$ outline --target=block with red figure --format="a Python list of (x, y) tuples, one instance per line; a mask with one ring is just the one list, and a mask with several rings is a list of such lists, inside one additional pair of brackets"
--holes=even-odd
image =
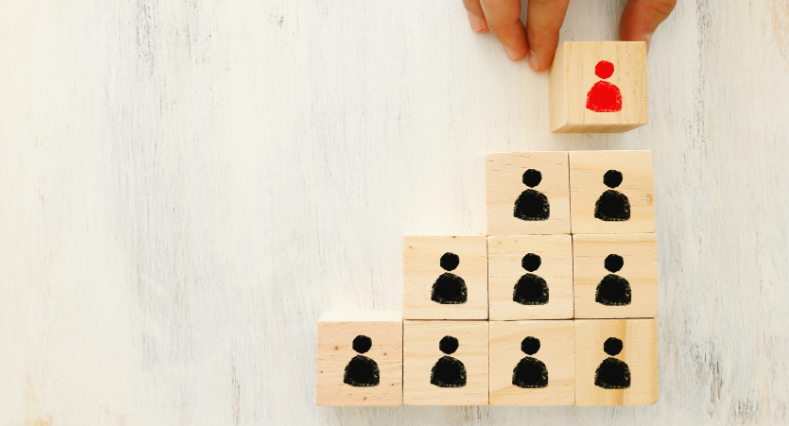
[(550, 130), (555, 133), (620, 133), (642, 126), (648, 122), (646, 58), (646, 47), (644, 42), (565, 42), (557, 50), (550, 74)]

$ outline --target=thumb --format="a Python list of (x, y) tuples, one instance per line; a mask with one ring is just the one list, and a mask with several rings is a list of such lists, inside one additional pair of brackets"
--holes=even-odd
[(660, 24), (670, 15), (676, 5), (677, 0), (629, 0), (622, 14), (620, 25), (620, 39), (623, 41), (645, 41), (648, 52), (651, 42), (652, 35)]

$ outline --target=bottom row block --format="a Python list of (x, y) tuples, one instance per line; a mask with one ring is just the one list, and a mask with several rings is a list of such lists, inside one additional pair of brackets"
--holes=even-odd
[(487, 321), (403, 321), (401, 312), (326, 312), (318, 322), (318, 362), (317, 405), (330, 406), (438, 405), (546, 406), (551, 405), (646, 405), (656, 402), (658, 394), (657, 347), (657, 327), (655, 319)]

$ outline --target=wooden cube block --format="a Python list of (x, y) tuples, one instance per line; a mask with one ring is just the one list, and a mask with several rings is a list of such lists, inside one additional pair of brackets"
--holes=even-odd
[(317, 406), (397, 406), (402, 404), (402, 342), (403, 324), (401, 312), (347, 312), (332, 311), (323, 313), (318, 323), (317, 344)]
[(487, 284), (487, 242), (485, 236), (405, 236), (403, 243), (404, 307), (404, 319), (487, 319), (488, 311)]
[(486, 155), (487, 220), (488, 235), (568, 234), (571, 230), (570, 215), (568, 152), (524, 152), (522, 153), (495, 153)]
[(549, 75), (550, 107), (550, 131), (558, 133), (615, 133), (624, 132), (648, 124), (646, 48), (645, 42), (599, 42), (564, 42), (557, 50)]
[(415, 321), (407, 320), (404, 325), (404, 404), (409, 405), (488, 405), (488, 321)]
[(575, 318), (655, 318), (658, 312), (657, 247), (656, 234), (579, 234), (573, 236), (574, 257)]
[(573, 311), (572, 240), (570, 235), (530, 235), (526, 236), (493, 236), (488, 238), (489, 298), (490, 312), (488, 317), (492, 320), (547, 319), (573, 318)]
[(575, 361), (575, 404), (581, 406), (622, 405), (647, 405), (655, 403), (658, 397), (658, 369), (657, 324), (654, 319), (637, 319), (633, 320), (575, 320)]
[(489, 355), (489, 366), (490, 406), (529, 406), (572, 405), (574, 401), (574, 385), (575, 367), (574, 362), (575, 326), (573, 320), (560, 320), (556, 321), (491, 321), (489, 329), (490, 342)]
[(578, 151), (570, 153), (570, 172), (572, 229), (574, 234), (599, 233), (652, 233), (655, 229), (654, 187), (652, 161), (652, 153), (648, 151)]

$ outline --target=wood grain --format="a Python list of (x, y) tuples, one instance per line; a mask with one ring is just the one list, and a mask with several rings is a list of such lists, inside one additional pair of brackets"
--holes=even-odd
[[(473, 34), (461, 2), (412, 0), (353, 2), (284, 1), (34, 0), (0, 2), (0, 406), (1, 425), (380, 425), (522, 425), (525, 417), (537, 425), (646, 426), (787, 425), (789, 418), (788, 246), (789, 159), (789, 38), (785, 37), (786, 1), (684, 0), (654, 34), (648, 57), (649, 124), (624, 134), (549, 134), (548, 75), (531, 73), (526, 62), (510, 63), (492, 34)], [(653, 406), (520, 408), (468, 407), (316, 408), (316, 321), (325, 310), (402, 310), (402, 236), (408, 234), (483, 235), (486, 228), (484, 154), (551, 150), (653, 150), (658, 244), (660, 400)], [(619, 19), (626, 1), (572, 1), (559, 40), (618, 40)]]

